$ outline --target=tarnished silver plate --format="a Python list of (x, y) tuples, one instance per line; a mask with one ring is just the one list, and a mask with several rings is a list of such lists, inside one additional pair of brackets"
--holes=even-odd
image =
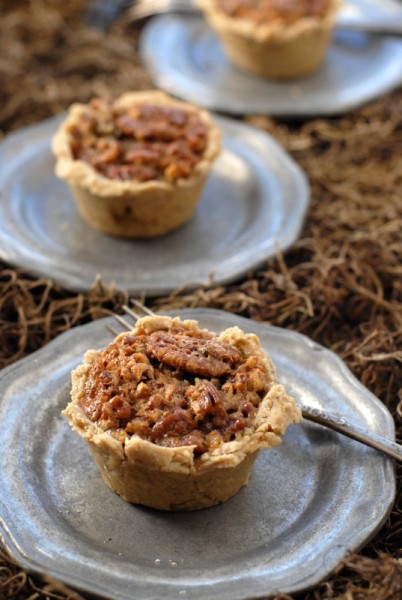
[[(249, 483), (235, 497), (220, 506), (191, 513), (166, 513), (129, 505), (105, 487), (83, 439), (73, 433), (60, 413), (69, 400), (70, 372), (81, 360), (85, 349), (104, 346), (111, 338), (106, 329), (106, 319), (68, 331), (33, 355), (0, 372), (0, 513), (1, 535), (9, 550), (25, 568), (51, 575), (74, 587), (116, 600), (185, 599), (192, 600), (246, 600), (279, 592), (293, 593), (311, 587), (327, 575), (347, 553), (364, 545), (383, 524), (394, 502), (395, 480), (393, 461), (374, 450), (308, 422), (289, 427), (281, 446), (260, 453)], [(179, 311), (179, 316), (198, 319), (201, 325), (216, 331), (234, 325), (258, 334), (277, 366), (280, 378), (298, 401), (328, 410), (392, 439), (394, 435), (393, 420), (384, 406), (356, 380), (337, 356), (303, 336), (212, 309)]]
[(10, 263), (25, 267), (38, 274), (50, 277), (68, 289), (87, 291), (99, 274), (106, 285), (115, 282), (117, 286), (133, 293), (162, 294), (185, 284), (189, 288), (206, 283), (211, 279), (217, 283), (226, 283), (242, 275), (276, 253), (291, 246), (299, 235), (310, 199), (309, 185), (303, 171), (274, 139), (267, 134), (243, 123), (216, 117), (216, 121), (223, 131), (223, 150), (216, 161), (193, 219), (179, 230), (162, 238), (143, 241), (125, 240), (103, 235), (89, 228), (79, 217), (68, 186), (53, 174), (54, 160), (50, 148), (50, 141), (59, 119), (52, 119), (10, 135), (0, 146), (0, 258)]
[[(337, 30), (325, 61), (321, 69), (311, 77), (292, 81), (276, 82), (254, 76), (234, 67), (226, 56), (216, 35), (200, 15), (161, 15), (151, 20), (143, 31), (140, 50), (145, 63), (155, 83), (162, 89), (208, 109), (237, 114), (247, 114), (260, 113), (285, 117), (304, 117), (341, 114), (355, 108), (386, 93), (402, 83), (402, 38)], [(366, 2), (369, 8), (374, 3)], [(349, 22), (346, 14), (345, 23)]]

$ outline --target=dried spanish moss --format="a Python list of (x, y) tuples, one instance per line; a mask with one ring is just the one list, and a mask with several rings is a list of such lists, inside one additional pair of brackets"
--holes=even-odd
[[(249, 117), (245, 121), (274, 135), (306, 171), (312, 188), (312, 203), (301, 237), (289, 252), (276, 256), (228, 287), (211, 284), (194, 292), (185, 287), (166, 296), (147, 301), (149, 307), (159, 310), (206, 306), (224, 310), (302, 332), (339, 354), (358, 378), (388, 407), (395, 419), (397, 438), (402, 441), (402, 158), (402, 90), (398, 90), (345, 116), (289, 123), (264, 115)], [(118, 95), (124, 91), (153, 87), (136, 51), (140, 27), (131, 22), (126, 11), (109, 27), (91, 27), (88, 20), (94, 9), (110, 4), (99, 0), (3, 0), (0, 24), (0, 136), (63, 111), (74, 101), (86, 101), (94, 95)], [(0, 263), (0, 369), (38, 349), (65, 330), (119, 311), (130, 300), (126, 291), (108, 288), (98, 279), (89, 293), (72, 294), (46, 278), (38, 278), (24, 270)], [(314, 589), (297, 597), (307, 600), (396, 600), (402, 597), (402, 501), (401, 470), (399, 466), (397, 496), (392, 512), (380, 533), (358, 553), (347, 557), (331, 576)], [(0, 549), (0, 598), (6, 600), (88, 600), (74, 591), (43, 576), (28, 574)], [(275, 600), (293, 600), (293, 596), (281, 595)]]

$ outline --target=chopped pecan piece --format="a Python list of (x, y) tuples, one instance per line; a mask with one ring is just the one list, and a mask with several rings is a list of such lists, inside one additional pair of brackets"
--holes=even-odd
[(154, 442), (166, 436), (180, 436), (186, 434), (190, 425), (191, 429), (191, 418), (189, 412), (178, 408), (172, 411), (164, 413), (155, 424), (152, 430), (150, 438)]
[(203, 420), (209, 414), (219, 414), (224, 415), (225, 413), (219, 392), (211, 382), (207, 380), (202, 380), (196, 384), (198, 385), (193, 386), (188, 390), (187, 394), (191, 401), (191, 407), (195, 415), (197, 420)]

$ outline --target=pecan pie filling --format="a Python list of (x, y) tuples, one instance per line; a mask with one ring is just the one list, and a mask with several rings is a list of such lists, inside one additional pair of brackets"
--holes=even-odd
[(199, 455), (237, 437), (252, 420), (261, 401), (270, 389), (272, 383), (269, 374), (258, 357), (245, 355), (237, 348), (217, 339), (214, 334), (201, 330), (191, 331), (178, 327), (167, 331), (155, 331), (149, 335), (139, 334), (127, 334), (112, 343), (95, 358), (78, 401), (84, 413), (90, 420), (122, 442), (135, 435), (161, 446), (172, 447), (194, 445), (194, 454)]
[(94, 99), (89, 104), (87, 110), (80, 115), (77, 121), (69, 126), (70, 144), (73, 158), (87, 162), (100, 174), (112, 180), (145, 182), (153, 180), (164, 180), (172, 184), (182, 178), (186, 179), (190, 177), (196, 164), (200, 161), (207, 146), (208, 129), (197, 114), (177, 107), (146, 103), (136, 104), (129, 108), (118, 109), (112, 103), (99, 99)]
[(326, 14), (330, 5), (330, 0), (216, 0), (216, 4), (227, 16), (250, 20), (259, 24), (270, 22), (278, 22), (285, 25), (291, 24), (304, 17), (310, 17), (323, 18)]

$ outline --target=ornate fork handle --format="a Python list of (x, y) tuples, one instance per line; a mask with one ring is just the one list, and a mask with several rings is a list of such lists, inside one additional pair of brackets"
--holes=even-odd
[(344, 435), (376, 449), (402, 463), (402, 446), (377, 434), (359, 426), (351, 424), (345, 419), (328, 413), (316, 408), (304, 406), (300, 406), (302, 413), (304, 419), (318, 423), (343, 434)]

